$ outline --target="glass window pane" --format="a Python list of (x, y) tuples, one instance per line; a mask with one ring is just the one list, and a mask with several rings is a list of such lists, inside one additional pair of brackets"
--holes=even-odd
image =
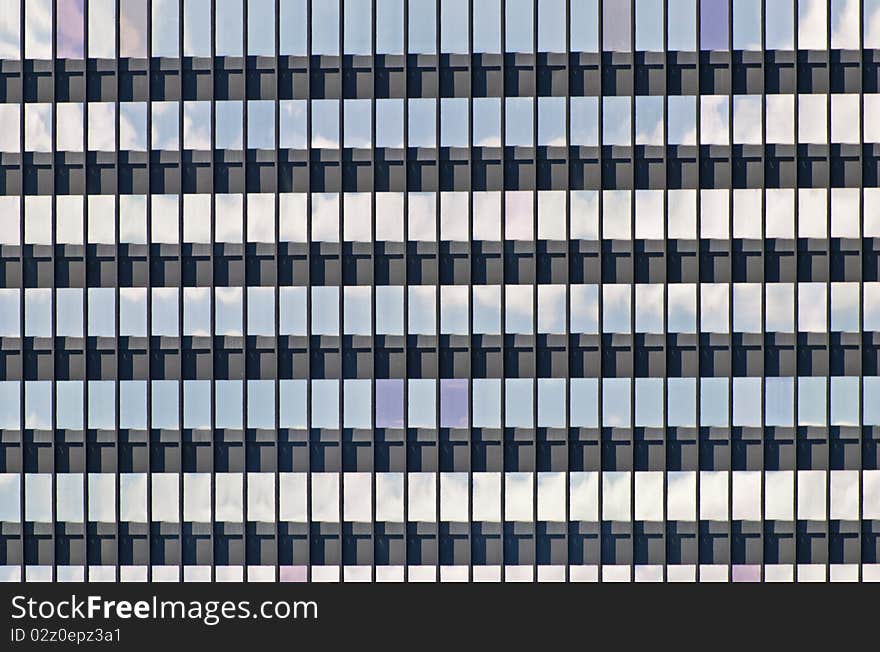
[(448, 147), (467, 147), (469, 143), (468, 132), (468, 98), (442, 98), (440, 105), (441, 111), (440, 132), (441, 146)]
[(281, 100), (279, 104), (280, 140), (279, 144), (280, 148), (305, 149), (307, 144), (307, 100)]
[(147, 117), (147, 102), (120, 102), (119, 107), (120, 130), (119, 137), (119, 144), (120, 150), (147, 151), (147, 131), (146, 127)]
[(538, 0), (538, 52), (553, 52), (558, 53), (565, 52), (566, 44), (566, 5), (565, 0)]
[(210, 0), (184, 0), (184, 56), (210, 56), (212, 35), (210, 29), (210, 21), (205, 18), (210, 16), (211, 6)]
[(469, 404), (468, 379), (441, 379), (440, 384), (440, 428), (466, 428), (468, 424)]
[(729, 25), (728, 6), (729, 0), (700, 0), (701, 4), (700, 11), (700, 50), (723, 50), (729, 48)]
[(533, 36), (534, 6), (533, 0), (505, 0), (505, 46), (507, 52), (513, 52), (526, 53), (533, 52), (534, 48)]
[(376, 0), (377, 8), (377, 25), (376, 42), (377, 54), (398, 54), (403, 52), (403, 0)]
[(248, 0), (248, 55), (272, 56), (275, 52), (275, 0)]
[(501, 42), (501, 0), (486, 0), (473, 3), (473, 47), (475, 53), (495, 53), (500, 52)]
[(825, 50), (828, 44), (827, 19), (828, 0), (797, 0), (798, 6), (798, 50)]
[(404, 426), (403, 407), (403, 379), (377, 379), (375, 382), (376, 398), (375, 410), (376, 428), (400, 428)]
[(306, 8), (308, 0), (288, 0), (280, 3), (280, 11), (279, 22), (281, 55), (302, 55), (306, 54), (307, 33)]
[(663, 0), (636, 0), (636, 49), (642, 51), (663, 51)]
[(602, 97), (603, 101), (602, 140), (602, 145), (631, 145), (630, 127), (631, 123), (631, 103), (629, 97)]
[(339, 0), (329, 0), (325, 2), (312, 3), (312, 22), (311, 26), (312, 48), (312, 54), (339, 55), (339, 31), (340, 27)]
[[(743, 50), (762, 50), (761, 37), (761, 0), (734, 0), (733, 7), (733, 48)], [(772, 4), (776, 4), (771, 2), (768, 6)]]
[[(8, 104), (0, 104), (0, 124), (4, 124), (4, 128), (0, 133), (0, 152), (5, 152), (16, 153), (20, 152), (20, 107), (16, 104), (6, 103)], [(2, 48), (2, 43), (0, 43), (0, 48)]]
[(441, 0), (405, 0), (409, 3), (408, 14), (409, 21), (408, 30), (408, 53), (436, 53), (436, 3)]
[(274, 119), (275, 119), (274, 100), (249, 100), (247, 104), (248, 118), (247, 144), (249, 149), (259, 149), (274, 150), (275, 146)]
[(0, 0), (0, 34), (0, 58), (5, 59), (20, 59), (20, 13), (22, 5), (21, 0)]
[(243, 52), (243, 0), (229, 0), (215, 4), (216, 16), (215, 25), (216, 33), (216, 53), (220, 56), (241, 56)]
[(630, 411), (631, 401), (631, 384), (629, 378), (607, 378), (603, 381), (602, 390), (602, 410), (603, 426), (618, 427), (631, 427), (631, 415)]
[[(56, 36), (56, 56), (61, 59), (81, 59), (84, 55), (84, 23), (83, 0), (56, 0), (57, 21)], [(93, 27), (97, 21), (92, 16), (92, 12), (96, 11), (99, 15), (108, 9), (106, 0), (102, 2), (91, 2), (89, 9), (90, 34), (89, 57), (95, 57), (99, 40), (94, 37)], [(103, 26), (106, 29), (115, 30), (115, 20)], [(113, 39), (107, 39), (112, 49)], [(112, 17), (112, 4), (109, 8)], [(115, 56), (112, 52), (107, 57)]]
[[(179, 53), (179, 17), (178, 0), (153, 0), (152, 5), (152, 29), (151, 33), (152, 45), (152, 56), (167, 57), (177, 57)], [(218, 11), (226, 3), (218, 3)]]
[[(31, 59), (52, 59), (53, 4), (52, 0), (32, 0), (24, 4), (25, 16), (25, 32), (24, 37), (25, 57)], [(81, 34), (78, 40), (82, 40)]]
[(114, 330), (115, 316), (115, 288), (88, 288), (88, 335), (93, 336), (113, 337), (115, 334)]
[[(115, 10), (117, 4), (116, 0), (89, 0), (88, 7), (89, 33), (88, 54), (89, 58), (99, 58), (110, 59), (116, 57), (115, 44), (115, 39), (117, 23)], [(59, 22), (63, 18), (59, 11)]]
[(409, 107), (408, 138), (410, 147), (436, 147), (436, 100), (431, 98), (408, 99)]
[(638, 96), (636, 100), (636, 144), (651, 145), (663, 145), (663, 98), (658, 96)]
[(538, 145), (546, 145), (558, 147), (565, 146), (566, 142), (565, 125), (566, 121), (565, 110), (565, 98), (559, 97), (540, 97), (538, 101)]
[(146, 57), (147, 49), (146, 25), (147, 9), (147, 0), (127, 0), (120, 3), (120, 22), (119, 26), (120, 38), (120, 57)]
[(696, 0), (667, 0), (668, 14), (667, 18), (668, 48), (672, 51), (692, 51), (696, 49)]
[(794, 16), (792, 0), (778, 0), (765, 3), (765, 19), (766, 45), (767, 49), (792, 50), (794, 43)]
[(500, 147), (501, 101), (497, 98), (474, 98), (473, 103), (473, 145), (483, 147)]
[(570, 397), (569, 401), (570, 411), (570, 425), (574, 427), (598, 427), (598, 378), (571, 378), (570, 383)]
[(613, 2), (603, 1), (602, 6), (603, 44), (603, 50), (610, 51), (631, 51), (631, 2)]

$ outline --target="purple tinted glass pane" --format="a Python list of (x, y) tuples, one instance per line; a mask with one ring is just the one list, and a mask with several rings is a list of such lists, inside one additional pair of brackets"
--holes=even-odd
[(120, 4), (120, 22), (119, 26), (120, 42), (120, 57), (146, 57), (147, 53), (146, 40), (146, 25), (147, 7), (146, 0), (126, 0)]
[(403, 384), (403, 379), (376, 379), (376, 427), (383, 428), (402, 428), (404, 423)]
[(440, 386), (440, 427), (459, 428), (468, 427), (468, 407), (469, 403), (467, 379), (442, 379)]
[(729, 38), (728, 0), (701, 0), (700, 11), (700, 50), (721, 50), (728, 49)]
[(279, 578), (281, 582), (307, 582), (307, 566), (279, 566)]
[(619, 0), (605, 0), (602, 5), (603, 49), (607, 51), (631, 51), (631, 6), (629, 1), (623, 2)]
[(57, 0), (57, 58), (78, 59), (84, 58), (84, 21), (83, 0)]
[(760, 566), (756, 565), (734, 565), (732, 568), (732, 582), (760, 582)]

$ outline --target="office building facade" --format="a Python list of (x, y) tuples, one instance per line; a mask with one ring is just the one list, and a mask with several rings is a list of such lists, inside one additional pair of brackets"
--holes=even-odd
[(604, 581), (879, 581), (880, 562), (880, 0), (0, 0), (0, 576), (6, 581)]

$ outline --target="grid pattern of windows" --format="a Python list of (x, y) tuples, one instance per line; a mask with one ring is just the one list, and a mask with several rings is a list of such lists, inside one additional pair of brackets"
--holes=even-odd
[(0, 0), (0, 580), (20, 581), (880, 581), (880, 121), (880, 0)]

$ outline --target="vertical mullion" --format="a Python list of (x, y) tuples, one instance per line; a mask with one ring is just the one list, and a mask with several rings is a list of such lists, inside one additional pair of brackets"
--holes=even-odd
[[(83, 7), (83, 56), (85, 67), (83, 109), (83, 194), (81, 198), (83, 203), (83, 273), (82, 324), (83, 358), (87, 360), (88, 345), (87, 316), (88, 278), (86, 226), (88, 222), (87, 208), (88, 204), (88, 142), (89, 112), (88, 79), (89, 9), (87, 3)], [(58, 31), (58, 4), (53, 2), (52, 11), (52, 200), (53, 263), (58, 250), (58, 207), (56, 158), (58, 154), (58, 106), (55, 95), (56, 83), (58, 75), (58, 40), (55, 35)], [(84, 580), (89, 581), (89, 484), (88, 427), (85, 408), (88, 403), (88, 373), (84, 373), (83, 385), (83, 456), (85, 473), (83, 477), (83, 541), (85, 545), (84, 558)], [(56, 365), (52, 376), (54, 417), (52, 439), (52, 488), (57, 494), (58, 480), (58, 467), (55, 452), (57, 448), (58, 406), (58, 369)], [(57, 558), (59, 550), (57, 532), (58, 510), (56, 505), (52, 505), (52, 540), (55, 551), (52, 561), (52, 579), (57, 582), (58, 576)], [(58, 346), (58, 301), (57, 278), (53, 278), (53, 318), (55, 322), (52, 328), (53, 342), (53, 352)], [(62, 245), (66, 258), (67, 248)], [(83, 365), (87, 371), (89, 365)]]
[[(55, 68), (58, 57), (58, 42), (55, 36), (58, 24), (58, 13), (53, 1), (52, 6), (52, 73), (52, 121), (51, 138), (52, 158), (50, 165), (52, 170), (51, 221), (52, 231), (50, 235), (52, 245), (50, 255), (52, 263), (52, 327), (50, 331), (52, 358), (52, 395), (51, 399), (52, 411), (52, 437), (51, 441), (52, 455), (52, 488), (54, 495), (57, 479), (55, 446), (58, 400), (58, 385), (56, 379), (55, 351), (56, 345), (58, 292), (56, 288), (55, 262), (57, 210), (55, 161), (57, 154), (58, 115), (55, 100)], [(88, 498), (84, 488), (88, 485), (88, 458), (84, 456), (83, 487), (83, 546), (88, 556), (88, 529), (89, 523)], [(57, 569), (55, 561), (58, 556), (58, 544), (55, 534), (58, 518), (55, 495), (50, 502), (52, 517), (52, 531), (50, 535), (52, 543), (52, 581), (58, 581)], [(25, 459), (25, 452), (22, 451), (22, 473), (26, 470)], [(21, 94), (24, 99), (25, 88), (22, 83)], [(22, 511), (22, 527), (25, 522), (25, 513)], [(25, 549), (20, 552), (24, 564)], [(88, 562), (85, 566), (86, 579), (88, 576)], [(83, 440), (83, 453), (85, 456), (86, 444)], [(24, 175), (21, 180), (24, 193)], [(85, 147), (83, 147), (83, 160), (85, 160)], [(85, 138), (85, 127), (83, 127), (83, 138)], [(22, 412), (23, 418), (27, 414)], [(23, 576), (22, 581), (28, 579)], [(83, 57), (87, 54), (84, 50)]]
[[(863, 445), (864, 433), (864, 372), (863, 352), (864, 344), (864, 274), (863, 260), (864, 240), (864, 172), (859, 176), (859, 221), (858, 248), (859, 290), (858, 313), (859, 324), (858, 333), (859, 384), (858, 437), (858, 527), (857, 538), (859, 554), (857, 577), (859, 583), (863, 582), (863, 567), (864, 563), (863, 546), (863, 493), (864, 451)], [(859, 113), (860, 145), (858, 151), (859, 170), (864, 171), (864, 136), (865, 131), (864, 96), (865, 77), (864, 70), (866, 56), (864, 38), (864, 10), (859, 12)]]
[(440, 368), (441, 350), (441, 323), (440, 319), (441, 303), (441, 146), (440, 120), (441, 116), (441, 92), (440, 88), (441, 70), (441, 0), (434, 0), (435, 8), (435, 71), (437, 82), (437, 94), (435, 100), (435, 159), (437, 184), (435, 194), (435, 273), (435, 344), (436, 350), (435, 379), (435, 476), (436, 558), (435, 581), (440, 581), (441, 511), (440, 459), (441, 451), (440, 441), (441, 415), (441, 372)]
[(633, 79), (630, 90), (630, 168), (631, 178), (630, 201), (630, 350), (631, 359), (630, 368), (630, 422), (629, 443), (632, 463), (630, 470), (630, 543), (631, 549), (629, 581), (634, 583), (636, 566), (635, 561), (636, 554), (635, 539), (635, 490), (636, 466), (635, 462), (636, 416), (636, 334), (636, 300), (637, 270), (635, 261), (636, 247), (636, 127), (636, 0), (630, 0), (630, 71)]
[(114, 69), (116, 82), (114, 106), (114, 130), (115, 168), (117, 183), (114, 192), (114, 234), (113, 263), (115, 275), (114, 302), (114, 381), (114, 458), (116, 465), (114, 483), (114, 502), (116, 553), (114, 581), (119, 582), (121, 578), (120, 561), (122, 548), (120, 536), (120, 475), (121, 469), (119, 449), (120, 427), (119, 343), (120, 339), (119, 333), (120, 319), (119, 314), (120, 244), (119, 213), (120, 196), (118, 180), (120, 171), (120, 71), (121, 54), (120, 50), (121, 0), (115, 0), (114, 13), (115, 20), (114, 31), (114, 50), (116, 57)]
[[(408, 163), (409, 159), (409, 108), (408, 85), (405, 80), (403, 103), (403, 266), (404, 273), (403, 293), (403, 351), (404, 367), (403, 390), (403, 437), (404, 459), (403, 486), (403, 508), (404, 583), (409, 581), (409, 440), (409, 374), (408, 370), (409, 354), (409, 191)], [(403, 79), (409, 80), (409, 0), (403, 0)]]
[[(500, 257), (501, 283), (500, 287), (501, 301), (500, 307), (501, 313), (500, 341), (501, 361), (501, 402), (500, 406), (501, 416), (501, 474), (500, 478), (501, 492), (500, 537), (501, 559), (501, 583), (506, 580), (505, 531), (506, 501), (506, 457), (505, 453), (506, 441), (506, 348), (507, 341), (506, 322), (506, 195), (506, 104), (507, 94), (502, 81), (502, 94), (500, 108), (500, 143), (501, 163), (500, 218), (500, 236), (501, 240)], [(506, 0), (500, 0), (501, 75), (503, 80), (506, 75), (507, 60), (506, 47)]]
[[(52, 412), (51, 426), (52, 470), (52, 483), (53, 493), (57, 492), (56, 445), (57, 419), (57, 380), (58, 372), (56, 360), (57, 340), (57, 280), (56, 275), (57, 239), (57, 172), (56, 168), (57, 150), (57, 130), (58, 124), (57, 105), (55, 101), (57, 54), (57, 5), (53, 2), (52, 10), (51, 62), (52, 96), (51, 160), (52, 180), (51, 213), (52, 309), (51, 347), (52, 355), (52, 394), (51, 398)], [(88, 470), (87, 441), (84, 435), (83, 446), (84, 481), (83, 503), (84, 578), (88, 580)], [(58, 544), (56, 535), (57, 521), (56, 499), (51, 500), (52, 529), (51, 534), (53, 553), (51, 576), (53, 581), (57, 581), (57, 568)], [(87, 156), (86, 138), (87, 134), (87, 71), (84, 78), (83, 127), (82, 137), (84, 173)], [(87, 59), (86, 39), (84, 34), (84, 58), (87, 69)], [(84, 6), (84, 24), (86, 10)]]
[(473, 436), (473, 343), (474, 339), (473, 328), (473, 290), (474, 284), (473, 261), (474, 238), (473, 233), (474, 218), (473, 213), (474, 173), (473, 164), (474, 149), (473, 138), (473, 65), (474, 53), (473, 40), (474, 0), (467, 0), (468, 32), (467, 75), (468, 85), (467, 94), (468, 116), (468, 141), (469, 145), (467, 158), (468, 184), (466, 189), (468, 197), (468, 245), (467, 249), (468, 295), (467, 356), (468, 391), (467, 458), (468, 478), (467, 482), (468, 506), (467, 530), (468, 554), (468, 582), (473, 582)]
[[(177, 5), (178, 13), (178, 86), (179, 93), (178, 126), (178, 188), (177, 215), (178, 235), (177, 241), (178, 253), (178, 290), (177, 294), (178, 310), (178, 355), (182, 359), (179, 367), (182, 372), (183, 340), (183, 295), (184, 291), (183, 268), (183, 221), (184, 137), (184, 58), (184, 0), (180, 0)], [(183, 373), (180, 373), (177, 384), (178, 398), (178, 453), (179, 457), (178, 476), (178, 543), (179, 547), (178, 568), (178, 581), (184, 582), (184, 517), (183, 504), (184, 488), (183, 482), (184, 472), (184, 416)]]
[(597, 108), (598, 134), (598, 170), (599, 180), (597, 194), (597, 230), (598, 280), (597, 303), (598, 308), (597, 327), (598, 377), (597, 388), (597, 455), (598, 459), (597, 504), (597, 522), (598, 526), (597, 539), (598, 546), (597, 569), (597, 582), (603, 583), (603, 494), (604, 470), (603, 439), (603, 422), (604, 418), (603, 401), (605, 364), (603, 364), (604, 354), (604, 337), (603, 326), (604, 304), (604, 230), (603, 226), (604, 196), (604, 91), (601, 81), (604, 71), (604, 51), (603, 0), (598, 0), (597, 5), (598, 12), (597, 21), (597, 57), (599, 80)]
[[(831, 258), (832, 250), (832, 182), (831, 176), (832, 152), (832, 58), (832, 0), (826, 2), (826, 61), (828, 80), (826, 100), (826, 168), (827, 172), (826, 185), (826, 283), (825, 291), (826, 307), (826, 324), (825, 339), (826, 353), (830, 360), (832, 340), (832, 292), (831, 276), (832, 272)], [(826, 542), (825, 581), (829, 582), (831, 578), (831, 476), (831, 388), (832, 377), (831, 365), (826, 368), (825, 399), (825, 442), (826, 446), (825, 491), (825, 528)]]
[(371, 182), (370, 205), (370, 335), (371, 387), (370, 418), (371, 422), (370, 437), (370, 500), (371, 504), (370, 521), (371, 582), (375, 583), (377, 578), (376, 559), (377, 553), (376, 532), (377, 524), (376, 437), (377, 414), (376, 333), (377, 314), (376, 305), (376, 252), (378, 245), (376, 238), (376, 198), (377, 186), (376, 181), (377, 159), (376, 106), (377, 90), (376, 79), (377, 57), (376, 32), (377, 22), (377, 0), (370, 0), (371, 21), (370, 96), (370, 150)]
[(282, 181), (280, 134), (281, 56), (280, 52), (281, 10), (281, 0), (274, 0), (274, 53), (275, 93), (273, 111), (273, 124), (275, 173), (275, 187), (273, 200), (274, 260), (273, 318), (274, 348), (273, 354), (275, 366), (273, 389), (274, 395), (274, 428), (275, 444), (274, 457), (275, 461), (274, 478), (274, 509), (275, 559), (274, 578), (277, 583), (281, 580), (280, 563), (282, 549), (280, 537), (280, 501), (281, 497), (280, 484), (281, 450), (280, 401), (280, 292), (279, 287), (281, 267), (280, 242), (280, 196)]
[[(25, 273), (25, 223), (26, 219), (25, 206), (26, 199), (25, 190), (25, 111), (26, 107), (25, 98), (26, 81), (25, 76), (26, 61), (25, 44), (25, 0), (19, 0), (19, 62), (20, 66), (19, 75), (20, 84), (19, 107), (19, 190), (20, 194), (19, 205), (19, 352), (23, 362), (26, 350), (25, 298), (27, 289)], [(26, 488), (25, 482), (26, 472), (25, 462), (26, 450), (26, 382), (24, 374), (19, 384), (19, 447), (20, 457), (19, 500), (20, 549), (19, 554), (19, 581), (23, 583), (26, 579), (26, 562), (25, 558), (26, 542), (25, 494)]]
[(247, 553), (249, 515), (248, 510), (249, 482), (249, 472), (247, 451), (248, 447), (248, 425), (247, 421), (248, 387), (247, 361), (248, 357), (248, 244), (248, 192), (247, 173), (249, 149), (248, 144), (248, 110), (249, 102), (247, 89), (248, 55), (248, 0), (242, 0), (242, 67), (244, 94), (242, 110), (242, 161), (244, 185), (242, 192), (242, 267), (243, 271), (242, 306), (242, 358), (243, 362), (242, 375), (242, 404), (243, 457), (244, 463), (242, 478), (243, 485), (242, 504), (243, 512), (242, 516), (244, 555), (243, 581), (248, 583), (250, 566)]
[(565, 62), (564, 68), (565, 76), (565, 167), (566, 176), (564, 217), (565, 221), (565, 250), (564, 254), (565, 272), (565, 302), (564, 327), (565, 377), (564, 381), (565, 403), (564, 425), (565, 429), (565, 489), (564, 534), (565, 556), (564, 579), (567, 584), (570, 580), (571, 561), (570, 557), (571, 465), (571, 334), (571, 251), (572, 246), (571, 229), (571, 62), (571, 55), (571, 0), (565, 0), (565, 42), (564, 46)]
[[(800, 246), (799, 229), (799, 180), (797, 176), (799, 168), (800, 149), (799, 136), (799, 20), (799, 0), (794, 0), (793, 5), (794, 81), (795, 92), (794, 97), (794, 155), (796, 175), (795, 180), (793, 212), (794, 217), (793, 236), (793, 249), (795, 276), (793, 287), (794, 359), (794, 365), (792, 417), (794, 440), (794, 453), (792, 518), (793, 524), (793, 537), (796, 546), (798, 534), (798, 449), (797, 445), (799, 436), (798, 411), (799, 389), (799, 371), (798, 352), (800, 344), (799, 315), (799, 250)], [(798, 564), (796, 556), (792, 571), (794, 583), (798, 581)]]
[[(695, 113), (696, 129), (696, 173), (697, 179), (695, 195), (696, 223), (695, 227), (697, 280), (695, 297), (696, 337), (696, 346), (699, 384), (697, 388), (696, 402), (698, 415), (695, 446), (696, 450), (695, 493), (696, 512), (695, 517), (695, 534), (697, 542), (696, 569), (694, 577), (696, 582), (700, 581), (701, 568), (700, 541), (700, 524), (701, 457), (700, 452), (703, 425), (700, 418), (701, 404), (701, 390), (703, 379), (701, 360), (703, 341), (701, 313), (702, 275), (701, 264), (702, 245), (701, 218), (702, 167), (701, 162), (702, 149), (701, 138), (701, 108), (702, 104), (701, 65), (701, 0), (696, 0), (695, 7), (696, 91), (696, 109)], [(730, 402), (731, 389), (728, 385), (728, 404)]]
[[(209, 301), (209, 351), (211, 364), (210, 389), (209, 401), (214, 403), (215, 391), (215, 325), (216, 319), (215, 270), (215, 228), (217, 176), (215, 159), (217, 158), (216, 137), (216, 95), (215, 91), (217, 62), (216, 47), (216, 16), (217, 0), (210, 0), (210, 17), (211, 67), (212, 89), (210, 101), (210, 162), (211, 184), (209, 226), (209, 264), (210, 270)], [(211, 554), (210, 577), (211, 582), (216, 582), (216, 543), (215, 530), (216, 508), (216, 426), (215, 409), (209, 409), (211, 465), (210, 470), (210, 536)]]
[(668, 493), (669, 427), (668, 410), (669, 400), (668, 396), (669, 356), (668, 346), (669, 286), (668, 272), (669, 268), (668, 207), (668, 153), (669, 149), (668, 126), (668, 44), (668, 0), (662, 0), (662, 39), (663, 61), (662, 67), (663, 73), (662, 130), (662, 156), (664, 175), (663, 192), (663, 266), (664, 274), (662, 326), (663, 339), (662, 344), (664, 367), (662, 415), (663, 423), (663, 445), (662, 494), (661, 498), (662, 512), (662, 527), (661, 538), (663, 546), (662, 582), (668, 582), (668, 505), (667, 497)]
[(344, 80), (344, 52), (343, 33), (345, 0), (339, 0), (339, 19), (337, 27), (340, 90), (338, 114), (339, 152), (339, 175), (340, 183), (338, 197), (339, 283), (337, 295), (338, 299), (338, 340), (340, 364), (340, 377), (338, 383), (338, 405), (339, 449), (340, 457), (338, 495), (339, 519), (339, 582), (344, 581), (344, 549), (343, 545), (345, 520), (344, 515), (344, 457), (343, 453), (344, 443), (344, 387), (345, 377), (343, 361), (345, 336), (344, 325), (344, 288), (345, 284), (344, 261), (345, 238), (344, 233), (344, 160), (345, 156), (344, 135), (344, 109), (345, 103)]
[[(538, 582), (538, 447), (539, 443), (538, 398), (538, 384), (539, 380), (538, 363), (538, 344), (539, 340), (538, 319), (539, 282), (538, 273), (538, 247), (539, 239), (538, 226), (538, 194), (537, 171), (536, 181), (532, 196), (533, 278), (532, 297), (532, 339), (533, 359), (532, 398), (533, 426), (532, 430), (533, 446), (532, 474), (533, 544), (533, 582)], [(535, 81), (535, 89), (532, 101), (532, 115), (533, 155), (536, 168), (538, 159), (538, 90), (537, 86), (538, 74), (538, 27), (539, 13), (538, 8), (539, 0), (532, 2), (533, 14), (533, 42), (532, 46), (533, 66), (533, 74)]]
[[(84, 485), (84, 521), (88, 526), (88, 500), (89, 494), (88, 469), (88, 445), (89, 435), (88, 412), (89, 389), (88, 358), (89, 341), (88, 312), (89, 297), (88, 266), (88, 162), (89, 155), (88, 146), (89, 119), (88, 68), (89, 23), (89, 2), (83, 4), (83, 47), (86, 66), (84, 87), (85, 91), (83, 117), (83, 168), (84, 184), (82, 201), (83, 205), (82, 237), (83, 243), (83, 307), (82, 314), (83, 354), (84, 358), (83, 403), (82, 407), (85, 465), (86, 475)], [(88, 527), (85, 529), (85, 579), (88, 580), (89, 563), (88, 546)], [(53, 560), (53, 574), (57, 574), (57, 565)], [(53, 478), (53, 485), (57, 485), (57, 473)], [(55, 98), (53, 88), (53, 103)], [(96, 537), (98, 536), (96, 522)], [(104, 561), (100, 559), (99, 566)], [(99, 465), (98, 472), (102, 470)], [(55, 22), (57, 28), (57, 16)]]
[(152, 539), (152, 466), (151, 461), (152, 427), (152, 276), (152, 162), (153, 158), (152, 117), (152, 92), (151, 75), (153, 66), (152, 51), (152, 22), (153, 0), (146, 0), (147, 5), (146, 26), (147, 72), (147, 133), (147, 193), (145, 199), (146, 220), (145, 249), (146, 253), (147, 285), (145, 301), (146, 306), (146, 341), (147, 345), (146, 368), (146, 451), (145, 460), (146, 474), (146, 519), (147, 541), (147, 581), (151, 583), (153, 572)]
[(312, 252), (312, 168), (311, 164), (312, 148), (312, 86), (311, 82), (312, 62), (312, 0), (305, 0), (306, 46), (306, 76), (308, 87), (306, 103), (306, 161), (307, 177), (306, 212), (306, 266), (307, 270), (306, 297), (306, 361), (307, 369), (306, 392), (306, 437), (305, 446), (307, 463), (306, 490), (307, 530), (306, 528), (307, 556), (306, 580), (311, 583), (313, 577), (312, 566), (313, 557), (312, 552), (312, 471), (311, 454), (312, 422)]
[(766, 257), (766, 213), (767, 129), (767, 99), (766, 78), (767, 45), (766, 32), (767, 0), (761, 0), (760, 40), (761, 58), (761, 147), (761, 292), (760, 329), (760, 347), (762, 366), (761, 417), (760, 437), (761, 463), (762, 471), (759, 486), (760, 511), (759, 538), (761, 553), (759, 569), (759, 579), (762, 584), (765, 579), (765, 545), (764, 510), (765, 466), (764, 457), (766, 434), (765, 420), (766, 410), (766, 342), (767, 338), (766, 327), (767, 320), (766, 281), (767, 274)]
[[(727, 0), (728, 35), (728, 74), (729, 78), (728, 95), (728, 164), (730, 181), (728, 191), (728, 245), (727, 249), (728, 261), (728, 387), (733, 388), (734, 333), (733, 321), (734, 301), (734, 158), (734, 45), (733, 20), (734, 4), (733, 0)], [(733, 464), (733, 401), (728, 401), (727, 448), (728, 452), (727, 477), (727, 551), (728, 555), (727, 566), (727, 582), (732, 581), (733, 559), (732, 478)]]

